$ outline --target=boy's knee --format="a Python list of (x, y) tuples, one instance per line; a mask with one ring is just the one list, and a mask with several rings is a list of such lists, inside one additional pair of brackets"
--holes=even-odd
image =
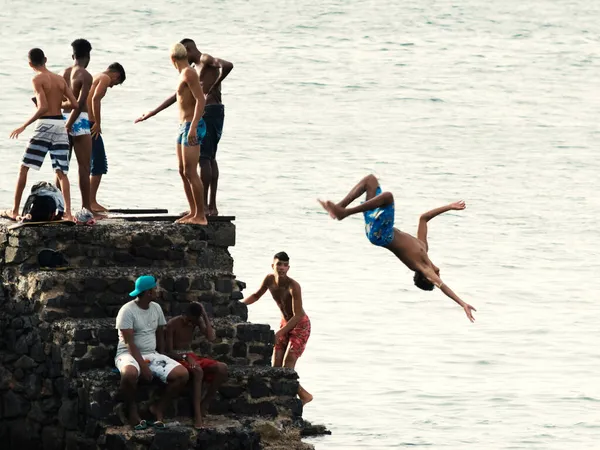
[(380, 195), (384, 198), (386, 204), (390, 204), (394, 203), (394, 198), (392, 193), (390, 192), (385, 192)]
[(83, 161), (78, 161), (78, 169), (80, 174), (84, 173), (85, 174), (89, 175), (91, 171), (91, 168), (89, 162), (86, 163), (86, 162), (82, 160)]
[(196, 379), (201, 379), (204, 377), (204, 373), (203, 369), (199, 366), (195, 366), (192, 370), (193, 374), (193, 377)]
[(365, 181), (370, 185), (375, 185), (376, 187), (379, 183), (377, 178), (374, 174), (370, 174), (365, 177)]
[(127, 365), (121, 372), (121, 380), (126, 384), (133, 384), (133, 385), (137, 383), (138, 377), (139, 374), (137, 368), (131, 365)]
[(186, 368), (180, 365), (172, 370), (169, 374), (167, 380), (168, 382), (172, 382), (186, 384), (189, 379), (189, 374)]
[(186, 179), (190, 181), (193, 179), (198, 176), (196, 167), (193, 168), (189, 167), (184, 167), (183, 170), (183, 175)]

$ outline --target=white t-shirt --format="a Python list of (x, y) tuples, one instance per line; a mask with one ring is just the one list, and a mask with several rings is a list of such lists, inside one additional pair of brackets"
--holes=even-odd
[(123, 353), (128, 353), (128, 349), (120, 330), (127, 329), (134, 329), (134, 342), (141, 354), (156, 352), (156, 331), (159, 326), (165, 326), (166, 322), (164, 314), (159, 304), (155, 302), (150, 302), (148, 309), (141, 309), (134, 299), (121, 307), (116, 318), (116, 327), (119, 331), (119, 341), (116, 354), (118, 356)]

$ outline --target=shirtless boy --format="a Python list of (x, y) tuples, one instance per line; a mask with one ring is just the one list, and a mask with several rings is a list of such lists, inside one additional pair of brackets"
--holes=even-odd
[[(167, 355), (184, 366), (193, 378), (194, 387), (193, 394), (194, 418), (194, 427), (198, 429), (203, 427), (203, 417), (207, 413), (210, 402), (215, 395), (218, 389), (225, 381), (228, 375), (228, 369), (226, 364), (211, 359), (198, 356), (191, 349), (194, 331), (197, 326), (201, 333), (210, 341), (215, 340), (215, 332), (204, 308), (200, 303), (191, 302), (185, 314), (172, 318), (167, 324), (166, 331)], [(206, 387), (204, 399), (202, 399), (203, 383)]]
[[(90, 62), (91, 44), (86, 39), (77, 39), (71, 43), (73, 51), (72, 57), (74, 61), (73, 65), (64, 71), (63, 76), (68, 85), (72, 90), (78, 102), (78, 109), (73, 111), (69, 103), (63, 103), (63, 110), (71, 139), (78, 165), (79, 183), (82, 201), (82, 207), (92, 211), (90, 200), (90, 166), (92, 150), (92, 142), (87, 103), (88, 96), (93, 82), (93, 77), (86, 69)], [(65, 116), (71, 112), (69, 119)]]
[(176, 149), (179, 166), (179, 172), (183, 182), (185, 192), (190, 209), (189, 213), (176, 221), (178, 223), (207, 225), (204, 200), (204, 188), (198, 172), (200, 149), (200, 143), (206, 132), (206, 125), (202, 118), (205, 104), (205, 97), (197, 74), (189, 65), (187, 59), (187, 51), (181, 43), (176, 43), (171, 50), (171, 61), (180, 74), (176, 95), (180, 113), (180, 126), (177, 138)]
[[(241, 302), (249, 306), (257, 301), (269, 290), (282, 314), (280, 329), (275, 334), (275, 343), (272, 366), (294, 368), (298, 359), (304, 352), (311, 330), (311, 323), (303, 308), (300, 284), (286, 275), (289, 270), (289, 256), (284, 252), (279, 252), (274, 257), (272, 265), (273, 273), (266, 276), (258, 290)], [(311, 402), (314, 397), (299, 384), (298, 395), (303, 404)]]
[[(415, 285), (421, 289), (430, 291), (436, 286), (447, 296), (460, 305), (471, 322), (475, 321), (472, 312), (477, 310), (459, 298), (450, 288), (447, 284), (443, 283), (439, 275), (440, 271), (428, 257), (428, 246), (427, 237), (429, 220), (449, 210), (462, 210), (466, 208), (464, 201), (457, 202), (432, 210), (421, 215), (416, 238), (394, 227), (394, 200), (391, 192), (383, 192), (375, 175), (368, 175), (359, 182), (348, 194), (343, 200), (336, 204), (330, 201), (319, 201), (332, 218), (339, 220), (360, 212), (364, 213), (366, 236), (372, 244), (386, 248), (396, 255), (409, 269), (415, 272), (414, 279)], [(366, 192), (366, 201), (355, 207), (348, 207), (351, 203)]]
[[(233, 69), (233, 64), (226, 60), (214, 57), (206, 53), (201, 53), (192, 39), (186, 38), (181, 41), (187, 51), (187, 58), (190, 65), (194, 65), (199, 77), (206, 99), (206, 103), (203, 117), (207, 129), (206, 134), (201, 143), (200, 157), (201, 177), (204, 188), (204, 203), (207, 210), (207, 215), (218, 215), (218, 210), (216, 204), (216, 196), (219, 174), (218, 165), (216, 159), (217, 148), (222, 134), (224, 122), (224, 106), (222, 102), (221, 83)], [(139, 123), (157, 114), (175, 103), (177, 95), (173, 94), (155, 109), (143, 115), (134, 122)]]
[(31, 124), (37, 120), (36, 127), (24, 155), (17, 182), (12, 210), (3, 211), (0, 216), (13, 220), (17, 220), (22, 195), (26, 185), (29, 168), (36, 170), (40, 169), (47, 153), (50, 153), (52, 166), (58, 178), (65, 202), (65, 210), (63, 218), (67, 220), (72, 220), (70, 200), (70, 187), (67, 175), (69, 166), (68, 154), (69, 150), (69, 144), (66, 124), (62, 114), (63, 98), (67, 99), (74, 110), (78, 107), (78, 102), (62, 76), (49, 72), (46, 66), (47, 60), (42, 50), (37, 47), (29, 51), (29, 65), (36, 73), (33, 79), (33, 86), (37, 109), (33, 116), (20, 127), (12, 131), (10, 138), (16, 138)]
[(92, 139), (92, 152), (90, 172), (91, 173), (90, 182), (91, 189), (90, 196), (91, 210), (96, 213), (107, 212), (106, 208), (97, 202), (97, 194), (101, 180), (103, 175), (107, 173), (107, 159), (102, 134), (101, 126), (102, 122), (101, 107), (101, 102), (107, 92), (107, 89), (121, 84), (125, 81), (126, 77), (125, 71), (122, 65), (118, 63), (112, 63), (105, 71), (94, 76), (87, 100), (87, 108), (89, 117)]

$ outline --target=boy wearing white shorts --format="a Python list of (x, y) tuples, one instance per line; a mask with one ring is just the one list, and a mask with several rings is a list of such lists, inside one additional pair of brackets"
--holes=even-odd
[(139, 377), (148, 382), (155, 376), (167, 385), (165, 392), (158, 403), (150, 407), (150, 411), (155, 417), (154, 427), (161, 428), (165, 426), (163, 420), (163, 411), (168, 404), (187, 382), (189, 378), (188, 371), (176, 361), (163, 354), (165, 350), (164, 329), (166, 322), (163, 312), (159, 304), (153, 301), (156, 296), (156, 281), (154, 277), (145, 275), (138, 278), (135, 284), (135, 290), (128, 295), (138, 298), (123, 305), (119, 311), (116, 320), (116, 325), (119, 335), (119, 340), (115, 360), (115, 364), (121, 375), (121, 389), (126, 401), (129, 421), (136, 430), (147, 429), (150, 423), (140, 418), (135, 401), (135, 393)]

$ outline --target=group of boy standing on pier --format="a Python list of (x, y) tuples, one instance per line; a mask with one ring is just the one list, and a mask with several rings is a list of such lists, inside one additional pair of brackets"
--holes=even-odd
[[(1, 212), (0, 217), (12, 220), (19, 220), (19, 209), (29, 169), (39, 170), (48, 153), (56, 176), (56, 183), (64, 198), (64, 211), (60, 211), (63, 219), (73, 220), (68, 172), (73, 150), (78, 163), (82, 207), (100, 217), (109, 210), (97, 201), (98, 190), (103, 176), (109, 171), (102, 130), (102, 101), (109, 89), (124, 82), (126, 78), (125, 68), (119, 63), (110, 64), (105, 71), (93, 76), (87, 70), (91, 57), (92, 46), (86, 39), (77, 39), (71, 43), (74, 64), (60, 75), (53, 73), (46, 67), (47, 59), (42, 49), (36, 48), (29, 50), (29, 65), (34, 71), (33, 86), (36, 111), (23, 125), (12, 131), (10, 138), (17, 138), (31, 124), (36, 123), (35, 129), (24, 154), (18, 176), (12, 208)], [(178, 219), (177, 223), (207, 224), (206, 215), (218, 215), (216, 201), (219, 173), (216, 155), (224, 124), (224, 106), (222, 102), (221, 84), (234, 67), (232, 63), (200, 52), (193, 40), (185, 38), (171, 48), (171, 61), (180, 74), (177, 91), (155, 109), (137, 118), (136, 123), (144, 121), (177, 102), (181, 118), (176, 140), (176, 150), (179, 169), (190, 211)]]

